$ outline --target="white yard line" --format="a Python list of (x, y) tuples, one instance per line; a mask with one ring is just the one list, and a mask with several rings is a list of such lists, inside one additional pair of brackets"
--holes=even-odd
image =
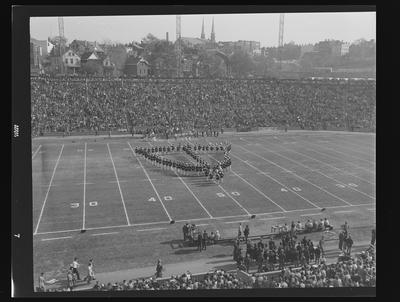
[(57, 167), (64, 147), (64, 144), (63, 144), (60, 151), (59, 155), (54, 168), (53, 171), (50, 181), (45, 197), (41, 210), (37, 224), (34, 234), (36, 234), (38, 230), (39, 225), (42, 217), (44, 208), (46, 203), (51, 186), (55, 173)]
[(345, 155), (356, 159), (359, 160), (367, 162), (370, 164), (374, 164), (375, 166), (375, 162), (369, 160), (364, 158), (360, 158), (352, 154), (345, 153), (337, 150), (337, 149), (330, 148), (317, 144), (309, 142), (311, 143), (309, 144), (313, 144), (323, 149), (332, 151), (333, 152)]
[(299, 216), (303, 216), (301, 217), (313, 216), (321, 215), (324, 213), (312, 213), (308, 214), (303, 214)]
[(225, 224), (229, 224), (238, 223), (247, 222), (247, 220), (243, 220), (239, 221), (234, 221), (224, 222)]
[(107, 142), (107, 146), (109, 153), (109, 154), (113, 167), (115, 174), (116, 179), (120, 194), (123, 206), (126, 217), (126, 218), (128, 225), (131, 225), (129, 219), (127, 212), (123, 195), (120, 185), (116, 170), (115, 166), (110, 149), (109, 145)]
[(286, 218), (286, 216), (281, 216), (283, 217), (276, 217), (264, 218), (258, 219), (261, 220), (266, 221), (270, 220), (281, 219)]
[(148, 231), (163, 230), (167, 228), (151, 228), (147, 229), (142, 229), (136, 231), (139, 231), (137, 232)]
[[(365, 168), (357, 165), (351, 162), (345, 160), (341, 157), (340, 156), (336, 156), (329, 154), (323, 153), (315, 149), (311, 149), (303, 146), (305, 143), (310, 144), (323, 149), (328, 150), (346, 155), (349, 155), (350, 157), (354, 157), (349, 154), (340, 152), (335, 149), (327, 148), (313, 142), (303, 142), (297, 141), (300, 143), (302, 143), (303, 148), (308, 149), (334, 159), (339, 160), (346, 163), (363, 170), (369, 173), (375, 174), (375, 172)], [(364, 159), (360, 159), (363, 160), (364, 162)]]
[(346, 213), (350, 213), (355, 211), (349, 210), (345, 211), (335, 211), (334, 214)]
[(251, 216), (252, 214), (245, 208), (234, 198), (220, 185), (218, 185), (225, 193), (225, 194), (233, 200), (242, 210), (246, 212), (247, 215)]
[(84, 173), (83, 190), (83, 219), (82, 228), (84, 231), (85, 227), (85, 222), (86, 216), (85, 218), (86, 212), (85, 213), (86, 207), (86, 175), (87, 151), (87, 144), (85, 141), (84, 163)]
[[(198, 198), (194, 193), (188, 186), (185, 181), (181, 178), (175, 170), (173, 170), (173, 171), (178, 178), (184, 185), (187, 189), (192, 195), (199, 204), (207, 214), (210, 218), (214, 218), (213, 217), (209, 212)], [(150, 146), (154, 146), (150, 143), (149, 144)], [(167, 143), (171, 145), (169, 142)]]
[(319, 186), (311, 182), (303, 177), (296, 174), (297, 173), (292, 172), (281, 166), (255, 153), (247, 150), (246, 148), (239, 146), (240, 147), (244, 149), (258, 157), (263, 159), (265, 161), (269, 162), (274, 165), (287, 172), (291, 174), (292, 174), (298, 178), (299, 178), (315, 187), (332, 196), (336, 198), (337, 199), (342, 201), (348, 205), (352, 205), (352, 204), (326, 190)]
[[(365, 168), (357, 165), (353, 163), (342, 159), (341, 157), (333, 156), (332, 155), (320, 152), (315, 149), (313, 149), (307, 148), (302, 146), (304, 149), (312, 151), (318, 153), (327, 157), (333, 158), (333, 159), (341, 161), (349, 165), (353, 166), (357, 168), (365, 171), (372, 174), (375, 174), (375, 172)], [(358, 177), (359, 178), (365, 181), (370, 182), (362, 178)], [(352, 175), (356, 176), (357, 175), (351, 174)], [(374, 184), (376, 183), (371, 183)], [(316, 146), (318, 146), (317, 144)]]
[(101, 233), (91, 234), (91, 236), (101, 236), (103, 235), (116, 234), (120, 232), (109, 232), (107, 233)]
[[(232, 169), (230, 171), (240, 178), (242, 181), (246, 183), (250, 186), (260, 194), (266, 198), (266, 199), (270, 201), (278, 207), (284, 212), (286, 212), (286, 210), (278, 204), (272, 200), (272, 199), (257, 188), (253, 185), (243, 178), (237, 173)], [(215, 159), (214, 156), (213, 158)], [(212, 157), (211, 155), (210, 157)]]
[(206, 226), (210, 224), (206, 223), (204, 224), (198, 224), (195, 226)]
[(32, 156), (32, 161), (36, 155), (41, 147), (41, 145), (39, 145), (39, 146)]
[(136, 156), (132, 147), (129, 142), (127, 142), (133, 154), (138, 161), (145, 174), (151, 185), (154, 191), (158, 198), (158, 199), (162, 206), (166, 214), (170, 220), (171, 222), (172, 220), (172, 219), (165, 206), (160, 196), (153, 183), (144, 167), (141, 162), (138, 156)]
[(41, 241), (45, 241), (56, 240), (63, 239), (72, 238), (72, 236), (67, 236), (65, 237), (61, 237), (51, 238), (47, 238), (41, 239)]
[[(85, 230), (97, 230), (104, 229), (121, 228), (141, 226), (149, 225), (168, 224), (171, 222), (169, 221), (162, 221), (158, 222), (153, 222), (145, 223), (131, 224), (130, 226), (126, 225), (108, 226), (100, 227), (88, 228)], [(207, 218), (200, 218), (188, 219), (176, 220), (175, 223), (182, 222), (201, 221), (216, 220), (220, 220), (232, 218), (244, 217), (248, 217), (248, 215), (243, 214), (239, 215), (215, 217), (213, 219)], [(289, 213), (309, 211), (316, 208), (305, 208), (307, 209), (289, 210), (285, 212), (275, 212), (259, 213), (255, 213), (255, 215), (260, 216), (275, 214), (285, 214)], [(374, 204), (375, 203), (364, 203), (366, 204), (350, 205), (334, 206), (330, 207), (326, 207), (326, 209), (345, 208), (351, 208), (367, 206)], [(78, 232), (82, 229), (72, 229), (70, 230), (55, 231), (43, 232), (35, 234), (35, 236), (47, 234), (65, 233), (72, 232)], [(268, 218), (260, 218), (257, 220), (269, 220), (283, 218), (285, 217), (270, 217)]]
[[(283, 184), (279, 181), (272, 177), (271, 175), (263, 174), (264, 175), (269, 178), (273, 180), (275, 182), (279, 184), (288, 190), (301, 198), (307, 202), (315, 207), (315, 208), (319, 209), (322, 207), (318, 206), (309, 200), (298, 193), (287, 186)], [(249, 166), (256, 170), (260, 172), (264, 172), (261, 170), (237, 156), (232, 154), (232, 156), (236, 157), (237, 158)], [(295, 174), (294, 173), (287, 170), (288, 174), (289, 173)]]
[[(233, 200), (244, 212), (246, 212), (247, 215), (251, 216), (250, 212), (245, 208), (234, 198), (219, 184), (217, 185), (225, 192), (227, 196)], [(194, 145), (193, 144), (187, 140), (189, 144), (190, 144)], [(207, 142), (208, 142), (206, 138), (205, 140)], [(207, 156), (211, 157), (210, 155)]]
[[(286, 148), (279, 145), (278, 147), (279, 147), (290, 152), (296, 153), (301, 155), (302, 156), (309, 158), (312, 160), (319, 162), (323, 164), (331, 167), (334, 169), (339, 171), (344, 174), (350, 175), (359, 179), (370, 184), (373, 184), (367, 180), (364, 179), (359, 177), (353, 173), (340, 169), (330, 164), (315, 158), (300, 152), (296, 151), (292, 149)], [(314, 151), (311, 149), (307, 149), (312, 151)], [(262, 141), (261, 140), (262, 139), (258, 139), (258, 140)], [(265, 141), (266, 140), (262, 140), (263, 141)], [(317, 170), (319, 170), (318, 168)]]
[[(370, 156), (375, 154), (370, 153), (366, 153), (361, 151), (358, 150), (360, 149), (351, 148), (353, 147), (346, 145), (348, 146), (344, 146), (342, 143), (341, 146), (341, 147), (346, 150), (350, 150), (351, 152), (358, 153), (361, 155)], [(324, 143), (327, 144), (334, 144), (334, 142), (329, 141), (328, 143)]]
[[(315, 171), (315, 172), (320, 174), (341, 184), (347, 187), (352, 190), (356, 191), (362, 194), (375, 200), (375, 197), (371, 196), (370, 195), (363, 192), (354, 188), (354, 187), (348, 185), (338, 180), (323, 173), (319, 171)], [(289, 160), (310, 170), (312, 170), (312, 168), (297, 161), (288, 157), (271, 150), (267, 148), (262, 146), (261, 148), (267, 151), (277, 155), (288, 160)], [(261, 158), (264, 158), (260, 156), (253, 152), (250, 153), (252, 153)], [(242, 148), (250, 152), (249, 150), (245, 149), (247, 148), (240, 147)]]
[(370, 211), (376, 211), (376, 209), (374, 208), (370, 208), (366, 210)]

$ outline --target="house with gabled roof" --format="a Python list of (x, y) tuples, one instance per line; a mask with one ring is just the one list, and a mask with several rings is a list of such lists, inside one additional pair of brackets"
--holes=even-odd
[(62, 56), (62, 60), (65, 68), (66, 73), (75, 73), (80, 69), (81, 65), (81, 59), (79, 55), (74, 51), (71, 49), (67, 50)]
[(149, 64), (145, 59), (138, 57), (133, 56), (129, 56), (126, 62), (125, 67), (124, 73), (129, 76), (140, 77), (147, 77), (149, 74), (150, 65)]
[(84, 53), (83, 53), (81, 57), (81, 62), (82, 66), (89, 63), (96, 66), (99, 71), (100, 74), (108, 74), (113, 73), (114, 66), (111, 61), (109, 56), (104, 53), (105, 52), (99, 51), (88, 51)]

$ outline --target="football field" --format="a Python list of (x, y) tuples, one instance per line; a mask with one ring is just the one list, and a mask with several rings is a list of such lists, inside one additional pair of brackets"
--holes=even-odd
[[(223, 233), (223, 225), (237, 228), (231, 222), (250, 220), (251, 215), (255, 215), (253, 221), (287, 217), (304, 217), (308, 215), (318, 219), (323, 207), (337, 215), (350, 213), (374, 224), (375, 206), (375, 134), (339, 132), (288, 132), (270, 133), (224, 134), (219, 137), (147, 141), (133, 137), (115, 138), (94, 138), (34, 139), (32, 147), (33, 219), (34, 250), (43, 243), (53, 259), (58, 254), (51, 254), (54, 245), (63, 242), (76, 253), (75, 243), (82, 236), (96, 238), (96, 244), (109, 245), (110, 236), (144, 232), (149, 234), (148, 230), (166, 230), (186, 222), (200, 224), (218, 223)], [(226, 141), (232, 143), (232, 168), (225, 173), (224, 181), (219, 184), (200, 176), (186, 176), (155, 166), (141, 157), (134, 156), (133, 148), (184, 143), (206, 144)], [(223, 153), (210, 152), (199, 154), (211, 162), (223, 158)], [(185, 161), (192, 161), (185, 153), (173, 153), (166, 156)], [(87, 230), (83, 235), (79, 232), (83, 229)], [(85, 240), (88, 245), (90, 249), (90, 240)], [(171, 219), (175, 221), (175, 225), (170, 224)], [(80, 244), (79, 249), (86, 248)]]

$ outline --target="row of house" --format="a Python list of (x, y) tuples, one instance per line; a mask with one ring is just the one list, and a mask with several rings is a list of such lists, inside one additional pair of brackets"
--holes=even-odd
[[(115, 64), (108, 53), (99, 45), (95, 42), (76, 40), (71, 42), (60, 57), (59, 48), (55, 51), (55, 46), (49, 41), (41, 41), (31, 38), (31, 74), (42, 73), (46, 70), (51, 73), (76, 74), (80, 73), (85, 74), (110, 75), (119, 75)], [(150, 67), (148, 62), (139, 56), (138, 47), (126, 50), (128, 55), (123, 70), (124, 75), (139, 77), (148, 77)]]
[[(115, 65), (111, 60), (110, 56), (106, 54), (104, 50), (95, 42), (93, 43), (85, 41), (80, 41), (74, 40), (69, 47), (70, 48), (62, 57), (67, 73), (75, 73), (79, 68), (83, 68), (84, 72), (89, 72), (92, 67), (98, 74), (107, 75), (115, 75), (116, 70)], [(126, 61), (125, 66), (124, 73), (129, 76), (146, 77), (149, 75), (149, 63), (138, 55), (138, 53), (133, 50), (128, 50), (129, 55)]]

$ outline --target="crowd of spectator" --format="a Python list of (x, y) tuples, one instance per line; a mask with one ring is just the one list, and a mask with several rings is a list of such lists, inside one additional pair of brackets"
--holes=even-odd
[(211, 245), (216, 244), (220, 239), (221, 241), (221, 236), (219, 230), (212, 231), (209, 233), (205, 230), (202, 231), (199, 227), (194, 224), (185, 223), (182, 228), (184, 242), (186, 242), (191, 246), (197, 246), (199, 251), (206, 250), (207, 245)]
[(122, 282), (116, 283), (101, 284), (98, 282), (94, 285), (93, 290), (102, 291), (118, 291), (141, 290), (179, 290), (220, 289), (235, 289), (252, 288), (252, 286), (247, 283), (240, 280), (236, 275), (236, 273), (227, 272), (223, 270), (217, 270), (211, 273), (207, 273), (202, 279), (193, 278), (191, 273), (189, 271), (181, 275), (172, 276), (166, 280), (160, 281), (153, 277), (133, 280), (123, 280)]
[(256, 243), (252, 243), (249, 239), (245, 243), (245, 248), (242, 247), (238, 238), (234, 245), (233, 258), (237, 263), (238, 267), (243, 270), (248, 272), (251, 265), (256, 264), (259, 272), (275, 271), (277, 268), (282, 269), (290, 264), (295, 266), (304, 265), (312, 263), (319, 263), (324, 255), (324, 237), (316, 244), (305, 236), (301, 239), (293, 233), (289, 232), (281, 235), (278, 241), (271, 236), (267, 243), (261, 239)]
[(74, 132), (83, 130), (102, 131), (125, 129), (129, 131), (171, 134), (186, 131), (212, 131), (227, 128), (285, 126), (298, 127), (305, 129), (324, 129), (328, 127), (345, 128), (375, 128), (376, 82), (366, 81), (343, 82), (333, 81), (298, 80), (294, 81), (277, 80), (169, 79), (146, 80), (130, 79), (77, 79), (69, 78), (57, 79), (40, 77), (31, 79), (31, 97), (32, 133), (37, 134), (48, 132)]
[[(355, 257), (345, 261), (339, 261), (329, 264), (323, 259), (319, 263), (311, 264), (304, 263), (303, 265), (293, 268), (289, 267), (285, 267), (275, 274), (255, 273), (251, 275), (249, 279), (239, 277), (237, 272), (228, 272), (221, 269), (208, 273), (201, 277), (195, 276), (188, 271), (181, 275), (173, 275), (169, 278), (160, 279), (155, 276), (147, 278), (143, 278), (127, 280), (120, 282), (108, 283), (104, 284), (97, 280), (91, 289), (94, 291), (125, 291), (148, 290), (179, 290), (220, 289), (241, 289), (264, 288), (313, 288), (336, 287), (376, 287), (376, 267), (375, 248), (372, 246)], [(54, 291), (71, 291), (67, 287), (53, 290)]]
[[(217, 270), (203, 276), (197, 275), (193, 276), (189, 271), (181, 275), (172, 276), (168, 278), (161, 278), (165, 270), (160, 259), (157, 260), (154, 277), (126, 280), (119, 282), (103, 284), (95, 278), (93, 266), (93, 258), (88, 261), (87, 276), (82, 280), (89, 285), (93, 280), (97, 281), (90, 290), (99, 291), (159, 290), (231, 289), (268, 288), (357, 287), (376, 287), (376, 259), (375, 255), (376, 233), (373, 228), (370, 247), (353, 258), (350, 253), (352, 244), (345, 243), (344, 238), (350, 238), (348, 222), (345, 222), (339, 235), (339, 248), (342, 252), (337, 262), (329, 264), (326, 261), (324, 247), (324, 236), (315, 244), (304, 236), (300, 239), (296, 236), (296, 232), (286, 232), (281, 234), (278, 241), (271, 236), (267, 243), (260, 239), (258, 243), (252, 243), (249, 237), (250, 229), (247, 224), (244, 229), (239, 225), (237, 239), (234, 244), (234, 257), (240, 270), (248, 273), (251, 260), (258, 264), (258, 272), (250, 275), (250, 280), (238, 276), (237, 272), (227, 272), (223, 270)], [(78, 258), (74, 258), (69, 268), (67, 275), (68, 287), (45, 289), (46, 282), (43, 273), (39, 276), (39, 284), (38, 291), (73, 291), (77, 285), (76, 282), (80, 280)], [(215, 244), (220, 238), (218, 230), (210, 236), (205, 231), (201, 232), (195, 225), (186, 223), (182, 228), (184, 241), (190, 241), (194, 234), (200, 235), (205, 234), (198, 240), (200, 251), (208, 244)], [(244, 258), (240, 246), (242, 239), (246, 246)]]
[(353, 258), (346, 261), (339, 261), (328, 265), (325, 261), (312, 265), (308, 264), (303, 265), (299, 268), (292, 268), (288, 267), (284, 268), (278, 276), (274, 277), (267, 277), (260, 274), (253, 274), (252, 279), (252, 288), (263, 288), (267, 287), (278, 288), (313, 288), (336, 287), (376, 287), (376, 266), (375, 249), (372, 247), (361, 253), (359, 257)]

